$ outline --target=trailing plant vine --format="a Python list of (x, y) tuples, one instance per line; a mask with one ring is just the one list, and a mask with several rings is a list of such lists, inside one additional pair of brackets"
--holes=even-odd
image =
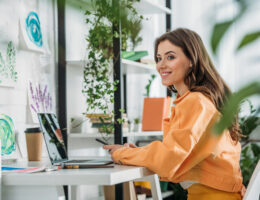
[[(121, 38), (122, 49), (127, 49), (127, 41), (131, 34), (131, 26), (133, 26), (132, 19), (142, 19), (142, 16), (139, 15), (133, 5), (136, 0), (128, 0), (114, 1), (112, 5), (112, 0), (91, 0), (91, 8), (85, 12), (86, 19), (86, 23), (90, 25), (89, 35), (85, 38), (88, 44), (88, 55), (85, 60), (84, 67), (83, 86), (82, 93), (85, 95), (87, 104), (86, 113), (93, 112), (100, 112), (108, 115), (104, 118), (100, 117), (100, 122), (109, 121), (113, 122), (114, 113), (110, 105), (114, 103), (114, 92), (117, 88), (118, 81), (112, 79), (112, 74), (111, 61), (114, 56), (118, 58), (118, 55), (113, 55), (113, 38)], [(105, 133), (110, 133), (114, 131), (114, 123), (106, 124), (104, 123), (103, 129)], [(121, 32), (119, 31), (112, 30), (113, 25), (121, 26)], [(116, 119), (117, 123), (123, 123), (124, 119)], [(141, 40), (136, 38), (136, 42)], [(121, 114), (125, 110), (120, 110)]]

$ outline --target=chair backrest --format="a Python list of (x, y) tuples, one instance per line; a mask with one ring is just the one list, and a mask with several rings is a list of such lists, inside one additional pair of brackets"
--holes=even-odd
[(260, 160), (259, 160), (251, 177), (248, 185), (247, 190), (243, 199), (244, 200), (259, 200), (260, 190)]

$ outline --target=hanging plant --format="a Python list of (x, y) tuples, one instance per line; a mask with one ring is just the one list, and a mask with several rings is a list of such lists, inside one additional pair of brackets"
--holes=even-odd
[[(118, 82), (117, 80), (112, 80), (112, 69), (111, 65), (113, 56), (113, 38), (117, 38), (121, 37), (121, 49), (127, 49), (127, 41), (131, 34), (131, 28), (128, 28), (133, 24), (132, 21), (133, 16), (141, 20), (142, 16), (138, 15), (137, 11), (133, 6), (134, 0), (128, 0), (114, 1), (113, 6), (111, 0), (96, 0), (91, 2), (91, 8), (85, 12), (86, 18), (86, 23), (90, 25), (89, 35), (85, 38), (88, 44), (88, 55), (84, 64), (84, 73), (82, 93), (85, 95), (87, 104), (86, 113), (95, 112), (105, 114), (99, 117), (100, 120), (103, 125), (102, 127), (104, 132), (109, 133), (114, 132), (114, 113), (111, 108), (114, 101), (114, 92), (116, 91)], [(117, 31), (113, 31), (112, 28), (113, 24), (121, 26), (121, 33)], [(117, 119), (117, 123), (123, 123), (124, 119)], [(120, 113), (125, 112), (121, 108)], [(104, 121), (109, 122), (111, 123), (103, 123)], [(119, 57), (116, 54), (115, 57)]]

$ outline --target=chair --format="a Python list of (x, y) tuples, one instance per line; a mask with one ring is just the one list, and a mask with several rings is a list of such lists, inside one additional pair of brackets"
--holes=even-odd
[(149, 181), (151, 185), (152, 199), (155, 200), (162, 200), (162, 196), (159, 180), (158, 175), (154, 174), (155, 175), (151, 175), (137, 180), (138, 181)]
[[(136, 195), (133, 181), (131, 181), (123, 183), (123, 200), (137, 200), (137, 196)], [(104, 199), (107, 200), (114, 200), (116, 199), (115, 194), (115, 185), (111, 185), (113, 186), (103, 186), (104, 194)]]
[[(138, 179), (135, 181), (149, 181), (151, 185), (152, 199), (155, 200), (162, 200), (162, 197), (160, 185), (158, 175), (154, 174), (143, 178)], [(124, 183), (124, 200), (135, 200), (137, 199), (134, 187), (133, 181), (128, 182)], [(105, 197), (105, 199), (114, 200), (115, 198), (115, 186), (103, 186)]]
[(260, 161), (259, 159), (257, 166), (256, 166), (254, 171), (251, 177), (248, 185), (247, 190), (243, 199), (244, 200), (259, 200), (260, 190)]

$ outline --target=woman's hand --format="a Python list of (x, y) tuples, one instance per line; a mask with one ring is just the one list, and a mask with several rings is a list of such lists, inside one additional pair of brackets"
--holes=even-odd
[(109, 150), (109, 152), (111, 155), (117, 150), (123, 147), (123, 145), (104, 145), (103, 148), (107, 150)]
[(134, 148), (138, 147), (137, 146), (131, 143), (126, 143), (125, 142), (124, 147)]
[(117, 144), (113, 145), (104, 145), (103, 148), (109, 150), (109, 154), (110, 153), (112, 158), (114, 161), (114, 163), (116, 163), (114, 159), (113, 158), (113, 153), (117, 150), (124, 147), (133, 148), (134, 148), (138, 147), (133, 144), (129, 143), (125, 143), (124, 145), (115, 145)]
[(132, 148), (136, 148), (137, 147), (133, 144), (129, 143), (125, 143), (124, 145), (115, 145), (117, 144), (113, 145), (104, 145), (103, 148), (109, 150), (109, 152), (111, 155), (117, 150), (124, 147)]

